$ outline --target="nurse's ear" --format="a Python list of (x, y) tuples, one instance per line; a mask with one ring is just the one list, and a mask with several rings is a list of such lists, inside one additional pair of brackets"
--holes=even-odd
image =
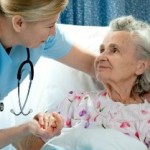
[(23, 31), (24, 27), (25, 29), (26, 23), (23, 17), (19, 15), (16, 15), (12, 17), (12, 23), (13, 27), (16, 32), (21, 32), (22, 29)]

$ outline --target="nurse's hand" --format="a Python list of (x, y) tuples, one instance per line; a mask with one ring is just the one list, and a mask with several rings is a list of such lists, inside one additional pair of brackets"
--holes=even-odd
[(60, 134), (61, 133), (61, 129), (62, 129), (64, 125), (64, 121), (63, 117), (59, 114), (55, 112), (51, 113), (52, 114), (48, 113), (40, 113), (35, 116), (34, 119), (37, 120), (40, 126), (43, 131), (43, 133), (39, 135), (36, 136), (40, 136), (42, 139), (42, 140), (46, 142), (46, 141), (55, 136)]
[(62, 127), (63, 129), (64, 122), (63, 118), (57, 113), (47, 114), (49, 113), (38, 113), (34, 118), (34, 119), (24, 124), (23, 127), (24, 125), (26, 129), (24, 134), (26, 134), (26, 135), (23, 139), (19, 139), (21, 140), (14, 143), (12, 143), (15, 148), (21, 150), (40, 150), (43, 145), (44, 145), (47, 140), (55, 136), (60, 134)]

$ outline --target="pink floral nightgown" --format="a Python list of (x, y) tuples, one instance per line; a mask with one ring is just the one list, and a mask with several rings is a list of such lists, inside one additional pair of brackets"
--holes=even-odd
[(112, 100), (110, 98), (105, 91), (97, 92), (82, 92), (78, 93), (71, 91), (70, 91), (68, 96), (66, 100), (62, 102), (59, 109), (60, 113), (64, 116), (65, 120), (65, 126), (67, 127), (71, 127), (78, 124), (82, 125), (86, 128), (92, 127), (95, 126), (99, 126), (105, 128), (112, 128), (117, 130), (120, 131), (125, 134), (136, 138), (140, 140), (146, 144), (149, 149), (150, 149), (150, 104), (145, 100), (144, 99), (144, 103), (136, 104), (132, 104), (126, 105), (119, 102), (115, 102)]

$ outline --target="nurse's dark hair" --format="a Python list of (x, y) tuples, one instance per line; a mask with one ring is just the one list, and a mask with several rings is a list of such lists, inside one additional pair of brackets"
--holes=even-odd
[[(144, 60), (146, 60), (150, 62), (150, 25), (147, 23), (143, 21), (135, 19), (133, 16), (122, 16), (124, 17), (120, 17), (110, 22), (110, 28), (112, 32), (117, 31), (126, 31), (130, 33), (134, 42), (136, 43), (137, 47), (137, 58)], [(149, 92), (150, 92), (150, 65), (145, 72), (137, 77), (137, 79), (132, 90), (132, 92), (136, 92), (142, 95), (143, 94)]]
[(51, 17), (60, 13), (64, 10), (68, 3), (68, 0), (0, 0), (0, 15), (7, 17), (12, 17), (15, 15), (20, 15), (27, 21), (40, 21), (48, 19)]

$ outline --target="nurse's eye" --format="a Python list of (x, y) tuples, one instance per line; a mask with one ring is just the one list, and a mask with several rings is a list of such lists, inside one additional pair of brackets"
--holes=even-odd
[(55, 27), (56, 23), (49, 25), (48, 29), (49, 27), (50, 29)]
[(53, 28), (55, 26), (53, 25), (52, 25), (47, 28)]

